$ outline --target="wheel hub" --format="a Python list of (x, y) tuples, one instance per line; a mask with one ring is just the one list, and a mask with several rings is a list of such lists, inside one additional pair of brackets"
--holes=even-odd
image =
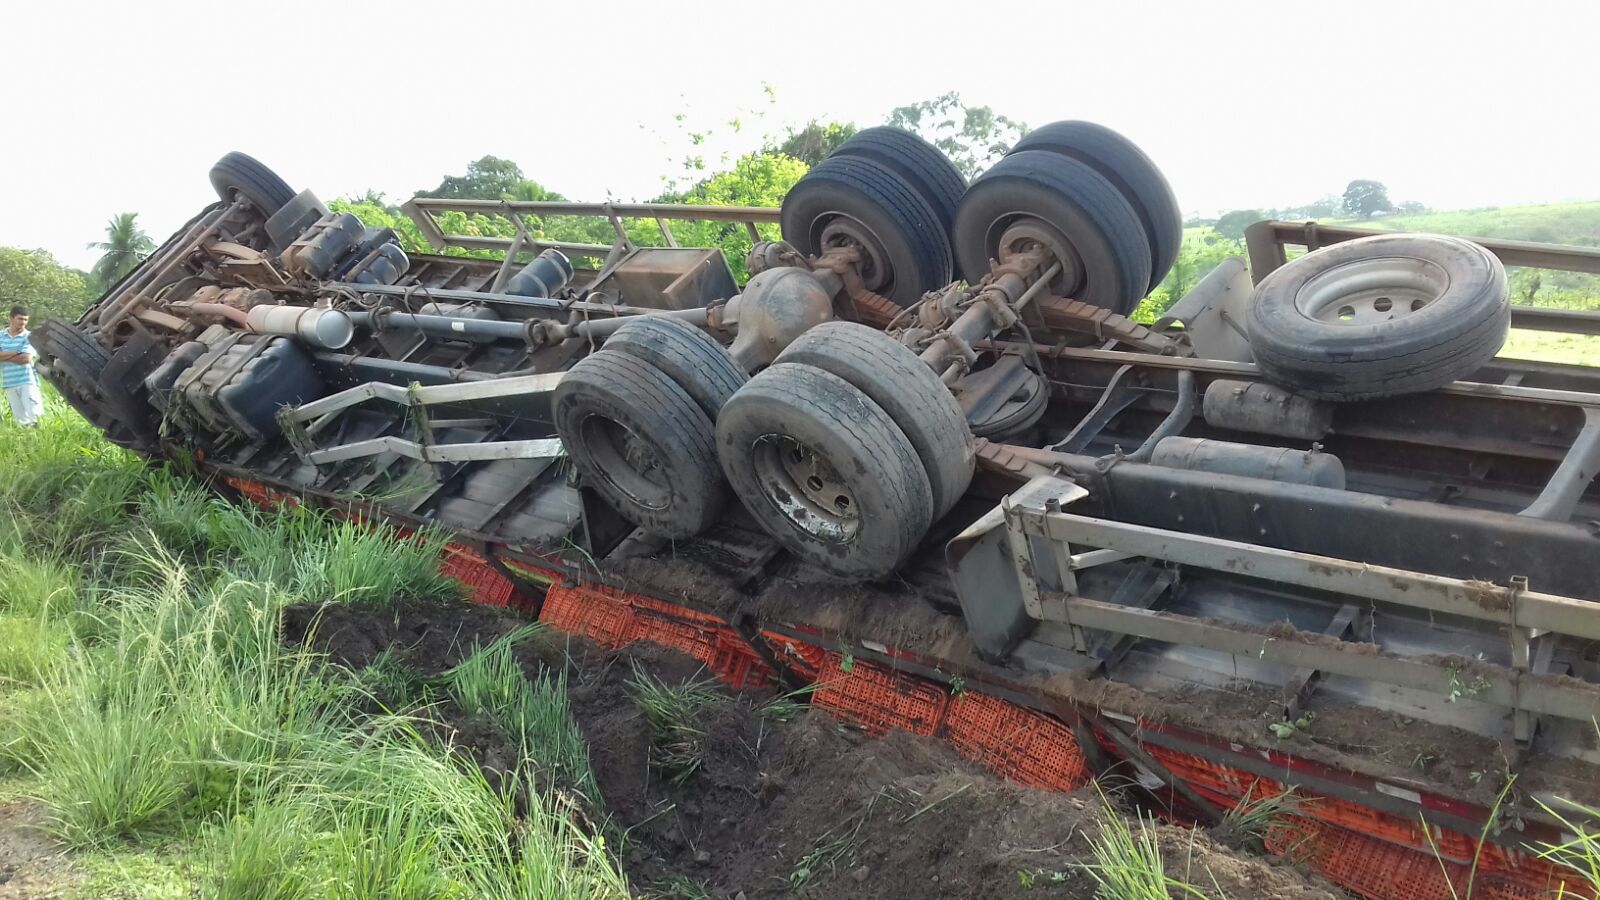
[[(997, 243), (997, 260), (1002, 264), (1021, 255), (1043, 252), (1062, 264), (1062, 271), (1048, 284), (1052, 293), (1058, 296), (1073, 296), (1082, 285), (1084, 267), (1082, 260), (1070, 241), (1056, 228), (1035, 217), (1026, 216), (1009, 220), (1003, 227)], [(1042, 269), (1048, 269), (1049, 259), (1040, 264)]]
[(1409, 316), (1425, 308), (1445, 292), (1451, 282), (1448, 273), (1440, 266), (1428, 260), (1402, 257), (1385, 257), (1359, 260), (1330, 269), (1310, 279), (1300, 288), (1295, 297), (1296, 308), (1308, 318), (1331, 325), (1346, 326), (1370, 325)]
[(853, 540), (861, 524), (855, 499), (847, 484), (830, 462), (811, 449), (788, 436), (772, 434), (758, 438), (754, 448), (755, 470), (767, 498), (791, 524), (808, 534), (823, 541), (842, 543)]
[(834, 247), (850, 247), (856, 249), (859, 255), (858, 265), (864, 286), (869, 290), (880, 293), (886, 293), (893, 281), (893, 271), (888, 262), (888, 255), (881, 242), (870, 228), (860, 221), (842, 213), (832, 213), (825, 217), (817, 245), (825, 250)]
[(598, 415), (589, 415), (579, 424), (579, 436), (595, 460), (602, 477), (619, 492), (641, 506), (653, 510), (665, 509), (671, 500), (671, 485), (661, 464), (661, 456), (653, 445), (623, 423)]

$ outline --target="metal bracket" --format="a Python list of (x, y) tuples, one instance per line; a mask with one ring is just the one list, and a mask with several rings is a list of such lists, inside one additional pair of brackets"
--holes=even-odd
[[(554, 458), (564, 453), (558, 438), (438, 444), (433, 440), (434, 429), (485, 419), (456, 419), (430, 420), (426, 410), (429, 406), (549, 393), (561, 382), (561, 372), (445, 385), (402, 387), (381, 382), (369, 382), (296, 407), (280, 409), (277, 419), (295, 452), (305, 461), (317, 466), (362, 457), (389, 453), (429, 463), (451, 463), (489, 460)], [(319, 446), (315, 437), (349, 408), (376, 398), (408, 408), (422, 439), (414, 442), (397, 436), (386, 436), (325, 448)]]

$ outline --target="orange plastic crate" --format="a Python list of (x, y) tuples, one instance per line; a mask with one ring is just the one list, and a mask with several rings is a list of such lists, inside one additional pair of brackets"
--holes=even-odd
[(608, 648), (616, 648), (632, 641), (632, 610), (621, 602), (578, 587), (570, 587), (556, 584), (548, 590), (539, 620), (561, 631), (587, 637)]
[(634, 608), (628, 642), (645, 640), (683, 653), (708, 664), (714, 655), (717, 641), (717, 629), (703, 624), (680, 620), (653, 609), (645, 610)]
[(468, 589), (471, 602), (503, 608), (508, 605), (517, 592), (515, 583), (489, 564), (486, 559), (469, 548), (456, 544), (450, 544), (445, 547), (441, 557), (440, 569), (442, 573), (463, 583)]
[(855, 722), (872, 734), (881, 734), (897, 729), (923, 735), (934, 735), (941, 726), (949, 695), (941, 685), (875, 664), (856, 660), (844, 671), (843, 656), (830, 652), (817, 677), (818, 688), (813, 695), (813, 704)]
[(712, 658), (707, 665), (723, 681), (736, 689), (771, 683), (775, 673), (744, 639), (729, 628), (718, 632)]
[(966, 692), (954, 698), (948, 706), (945, 719), (947, 736), (961, 754), (1009, 780), (1022, 785), (1070, 792), (1086, 784), (1092, 777), (1072, 730), (1058, 720), (988, 695)]
[(815, 681), (820, 671), (828, 663), (828, 652), (823, 648), (796, 640), (787, 636), (769, 631), (762, 631), (759, 637), (783, 665), (797, 675), (809, 681)]
[(1480, 864), (1475, 877), (1469, 864), (1443, 861), (1429, 852), (1411, 849), (1344, 828), (1295, 817), (1270, 830), (1265, 842), (1270, 851), (1309, 866), (1328, 879), (1370, 900), (1444, 900), (1451, 897), (1466, 897), (1470, 879), (1474, 900), (1530, 900), (1541, 897), (1593, 898), (1586, 885), (1573, 874), (1536, 859), (1511, 871), (1497, 871)]
[(701, 661), (716, 677), (737, 689), (771, 680), (772, 671), (737, 633), (711, 616), (605, 586), (552, 586), (547, 593), (540, 620), (562, 631), (584, 635), (609, 648), (618, 648), (642, 640), (677, 650)]

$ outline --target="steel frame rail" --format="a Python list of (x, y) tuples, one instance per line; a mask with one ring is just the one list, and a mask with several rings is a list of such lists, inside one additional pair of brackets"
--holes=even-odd
[[(670, 227), (671, 221), (718, 221), (742, 224), (754, 242), (762, 240), (756, 228), (760, 224), (779, 224), (781, 212), (778, 208), (648, 203), (581, 203), (561, 201), (499, 201), (416, 197), (401, 206), (431, 245), (436, 247), (504, 252), (506, 262), (495, 282), (497, 290), (509, 276), (512, 263), (520, 253), (555, 249), (564, 253), (604, 258), (603, 269), (608, 269), (628, 253), (638, 248), (627, 234), (624, 219), (654, 219), (667, 247), (679, 247)], [(609, 222), (615, 237), (611, 244), (590, 244), (534, 239), (525, 216), (564, 216), (600, 218)], [(445, 232), (436, 214), (450, 212), (505, 217), (517, 231), (511, 239)]]
[[(1546, 674), (1530, 649), (1534, 638), (1549, 632), (1594, 640), (1600, 637), (1600, 619), (1592, 602), (1528, 590), (1524, 578), (1507, 587), (1079, 515), (1062, 511), (1060, 502), (1041, 504), (1002, 503), (1011, 553), (1032, 617), (1066, 624), (1077, 636), (1086, 628), (1260, 659), (1267, 662), (1446, 695), (1463, 675), (1473, 683), (1472, 699), (1513, 710), (1518, 740), (1531, 740), (1534, 714), (1589, 722), (1600, 716), (1600, 685)], [(1513, 667), (1463, 659), (1460, 664), (1388, 654), (1371, 645), (1266, 633), (1247, 627), (1109, 603), (1076, 595), (1073, 560), (1086, 546), (1235, 575), (1267, 580), (1432, 613), (1443, 613), (1507, 627)], [(1059, 584), (1043, 587), (1036, 573), (1056, 571)], [(1050, 560), (1034, 560), (1041, 549), (1054, 555)]]
[[(318, 465), (389, 452), (426, 463), (445, 463), (508, 459), (554, 458), (563, 454), (563, 446), (559, 438), (465, 443), (435, 443), (432, 439), (434, 429), (459, 425), (491, 423), (495, 420), (433, 420), (426, 414), (428, 406), (550, 393), (558, 386), (564, 374), (559, 372), (444, 385), (402, 387), (380, 382), (368, 382), (311, 402), (279, 411), (278, 421), (291, 445), (303, 460)], [(316, 435), (351, 407), (376, 399), (411, 408), (425, 439), (413, 442), (397, 436), (384, 436), (326, 448), (316, 446)]]

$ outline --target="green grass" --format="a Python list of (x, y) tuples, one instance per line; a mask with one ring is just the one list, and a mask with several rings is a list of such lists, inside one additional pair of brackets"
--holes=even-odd
[(636, 667), (628, 684), (636, 705), (644, 716), (652, 736), (651, 763), (675, 783), (684, 783), (698, 771), (703, 760), (705, 732), (697, 726), (701, 713), (722, 696), (707, 681), (693, 680), (677, 684), (669, 684)]
[[(597, 795), (560, 678), (525, 679), (511, 652), (527, 630), (472, 655), (440, 687), (517, 737), (525, 756), (504, 784), (491, 784), (459, 748), (439, 745), (431, 730), (403, 715), (368, 713), (385, 692), (402, 702), (426, 686), (393, 660), (353, 674), (279, 641), (279, 611), (304, 601), (387, 604), (398, 598), (459, 599), (459, 586), (436, 570), (443, 537), (427, 533), (407, 539), (300, 508), (262, 512), (221, 502), (202, 486), (110, 447), (53, 397), (39, 430), (0, 429), (0, 646), (0, 774), (43, 806), (47, 830), (75, 851), (81, 895), (246, 898), (624, 898), (629, 888), (601, 836), (581, 828)], [(583, 799), (547, 790), (546, 776), (578, 787)]]
[(524, 676), (513, 650), (520, 644), (543, 633), (541, 625), (530, 624), (501, 638), (473, 654), (441, 678), (452, 695), (467, 713), (488, 716), (519, 744), (523, 757), (561, 786), (575, 789), (596, 808), (601, 800), (585, 747), (571, 712), (564, 673), (555, 677), (544, 675), (531, 682)]
[(1401, 216), (1387, 216), (1368, 221), (1346, 220), (1330, 223), (1397, 231), (1420, 231), (1474, 237), (1520, 240), (1594, 247), (1600, 245), (1600, 201), (1440, 211)]
[(1115, 809), (1102, 792), (1103, 811), (1100, 834), (1090, 840), (1092, 861), (1079, 866), (1096, 882), (1096, 897), (1102, 900), (1167, 900), (1174, 896), (1206, 898), (1200, 890), (1169, 875), (1162, 855), (1155, 821), (1136, 809), (1132, 821)]
[(1225, 812), (1219, 825), (1219, 830), (1236, 845), (1257, 853), (1266, 853), (1265, 838), (1271, 828), (1286, 817), (1298, 814), (1304, 802), (1291, 789), (1275, 794), (1256, 794), (1259, 783), (1253, 781), (1239, 802)]
[(1500, 357), (1577, 365), (1600, 366), (1600, 336), (1539, 332), (1516, 329), (1511, 331), (1507, 342), (1499, 354)]

